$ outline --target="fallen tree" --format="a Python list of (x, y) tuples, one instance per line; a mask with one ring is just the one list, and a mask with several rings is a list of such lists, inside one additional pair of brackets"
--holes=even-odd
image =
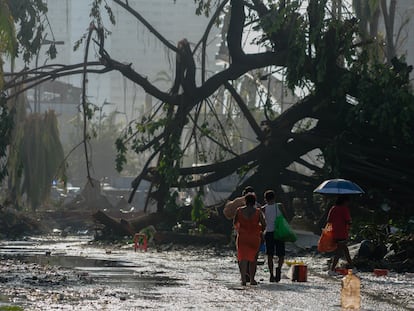
[[(369, 59), (364, 49), (371, 41), (361, 41), (358, 32), (358, 21), (350, 14), (344, 18), (336, 11), (332, 11), (328, 1), (309, 1), (306, 12), (294, 1), (280, 1), (273, 3), (257, 0), (223, 0), (210, 7), (211, 20), (202, 38), (193, 49), (186, 38), (173, 45), (138, 13), (138, 9), (127, 1), (113, 0), (114, 4), (125, 10), (146, 26), (165, 47), (176, 56), (175, 77), (170, 90), (161, 90), (133, 68), (131, 64), (114, 59), (105, 48), (105, 32), (101, 22), (99, 2), (94, 2), (93, 21), (86, 37), (86, 50), (84, 63), (69, 65), (45, 66), (13, 75), (9, 82), (5, 84), (5, 91), (23, 85), (22, 92), (49, 79), (80, 73), (85, 83), (88, 74), (116, 71), (143, 88), (149, 94), (159, 100), (151, 115), (145, 116), (131, 125), (116, 142), (119, 153), (117, 164), (120, 170), (125, 162), (125, 153), (128, 148), (148, 156), (146, 162), (131, 186), (130, 202), (141, 181), (145, 179), (152, 183), (147, 201), (155, 198), (159, 214), (172, 202), (170, 188), (198, 188), (238, 172), (244, 180), (232, 195), (237, 196), (246, 184), (253, 185), (259, 194), (268, 188), (275, 188), (278, 196), (290, 206), (282, 186), (287, 186), (312, 200), (312, 190), (323, 178), (339, 176), (355, 180), (366, 189), (373, 189), (383, 198), (385, 193), (396, 205), (411, 201), (414, 172), (411, 163), (414, 157), (413, 136), (414, 101), (409, 82), (409, 74), (412, 68), (395, 57), (390, 64), (376, 63)], [(248, 105), (237, 82), (249, 74), (258, 85), (263, 81), (264, 67), (270, 82), (273, 71), (280, 69), (288, 86), (293, 90), (300, 88), (306, 90), (304, 96), (290, 108), (280, 113), (274, 109), (275, 103), (270, 92), (264, 92), (253, 110)], [(224, 44), (228, 49), (228, 66), (220, 72), (207, 76), (205, 65), (207, 41), (213, 24), (223, 13), (228, 17)], [(248, 123), (255, 138), (253, 146), (247, 150), (238, 151), (234, 142), (239, 137), (235, 117), (238, 113)], [(252, 24), (261, 34), (254, 40), (265, 48), (264, 52), (249, 54), (243, 50), (243, 39), (245, 28)], [(304, 157), (316, 149), (323, 158), (323, 165), (316, 165)], [(182, 158), (192, 151), (199, 166), (184, 167)], [(87, 60), (90, 42), (97, 44), (99, 59), (92, 61)], [(195, 55), (198, 50), (201, 55), (200, 85), (196, 84), (197, 73)], [(83, 93), (84, 123), (89, 119), (90, 109)], [(308, 172), (292, 170), (292, 164), (299, 164)], [(224, 102), (223, 92), (233, 99)], [(232, 126), (224, 124), (228, 118)], [(221, 107), (219, 113), (214, 102)], [(85, 142), (85, 151), (87, 160), (87, 146)]]

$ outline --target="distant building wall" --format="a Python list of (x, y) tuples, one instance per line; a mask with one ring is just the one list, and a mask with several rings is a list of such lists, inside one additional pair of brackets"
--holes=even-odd
[[(116, 25), (112, 26), (106, 16), (104, 21), (105, 25), (112, 34), (106, 39), (105, 48), (113, 58), (121, 62), (132, 63), (132, 67), (150, 81), (156, 81), (157, 86), (168, 92), (174, 78), (175, 55), (166, 49), (162, 43), (139, 22), (125, 10), (117, 5), (108, 1), (112, 7), (116, 18)], [(82, 63), (84, 55), (84, 45), (82, 44), (77, 51), (73, 51), (73, 46), (87, 31), (90, 19), (89, 14), (92, 0), (46, 0), (48, 7), (48, 16), (53, 32), (55, 40), (65, 42), (56, 46), (58, 53), (56, 60), (47, 59), (45, 53), (47, 48), (43, 47), (37, 61), (38, 66), (47, 63), (71, 64)], [(173, 1), (159, 0), (141, 0), (128, 2), (133, 7), (146, 19), (168, 40), (175, 46), (180, 39), (187, 38), (194, 47), (203, 34), (209, 19), (195, 14), (196, 7), (194, 1), (182, 0)], [(88, 85), (88, 100), (97, 105), (101, 105), (105, 101), (117, 104), (105, 106), (104, 110), (117, 110), (124, 113), (128, 121), (138, 116), (144, 109), (146, 95), (142, 88), (129, 81), (116, 71), (100, 75), (89, 74)], [(214, 57), (218, 49), (219, 38), (215, 38), (219, 31), (214, 26), (207, 50), (207, 67), (210, 73), (217, 70)], [(80, 87), (81, 83), (81, 75), (64, 77), (58, 80)], [(90, 60), (96, 59), (95, 55), (96, 49), (92, 47), (90, 54)], [(36, 66), (36, 60), (32, 60), (31, 67)], [(48, 34), (47, 39), (52, 41), (52, 35)], [(17, 62), (18, 67), (22, 68), (22, 62)]]

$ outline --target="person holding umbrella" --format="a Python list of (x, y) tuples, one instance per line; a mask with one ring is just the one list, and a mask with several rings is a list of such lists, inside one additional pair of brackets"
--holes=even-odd
[(331, 276), (337, 275), (335, 269), (340, 257), (344, 255), (351, 269), (353, 267), (353, 263), (348, 249), (347, 242), (349, 235), (349, 231), (351, 223), (352, 223), (349, 209), (350, 197), (346, 195), (340, 195), (336, 200), (335, 205), (331, 208), (329, 212), (327, 221), (332, 224), (333, 237), (337, 244), (337, 248), (332, 262), (331, 267), (328, 273)]
[(347, 246), (347, 242), (349, 235), (349, 231), (351, 223), (351, 218), (349, 209), (350, 199), (350, 195), (363, 194), (364, 192), (361, 187), (351, 181), (343, 179), (330, 179), (332, 180), (327, 180), (320, 184), (313, 192), (325, 195), (338, 195), (334, 206), (329, 210), (327, 221), (332, 224), (333, 237), (338, 246), (328, 274), (332, 276), (337, 274), (335, 269), (340, 257), (344, 255), (350, 267), (353, 268), (353, 263), (349, 253), (349, 250)]

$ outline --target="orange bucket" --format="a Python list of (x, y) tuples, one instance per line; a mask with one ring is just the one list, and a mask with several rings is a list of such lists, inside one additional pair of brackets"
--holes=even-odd
[(301, 282), (307, 282), (307, 266), (305, 265), (293, 265), (293, 268), (292, 281)]
[(146, 235), (142, 233), (136, 233), (134, 236), (134, 248), (135, 252), (139, 249), (144, 250), (145, 252), (147, 251), (148, 243)]

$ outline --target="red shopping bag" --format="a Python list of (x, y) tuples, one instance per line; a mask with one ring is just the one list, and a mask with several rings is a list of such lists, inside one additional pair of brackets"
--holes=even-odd
[(318, 251), (321, 252), (332, 252), (336, 250), (337, 248), (337, 244), (334, 239), (333, 236), (332, 224), (328, 222), (324, 229), (322, 229), (322, 233), (320, 238), (318, 242)]

